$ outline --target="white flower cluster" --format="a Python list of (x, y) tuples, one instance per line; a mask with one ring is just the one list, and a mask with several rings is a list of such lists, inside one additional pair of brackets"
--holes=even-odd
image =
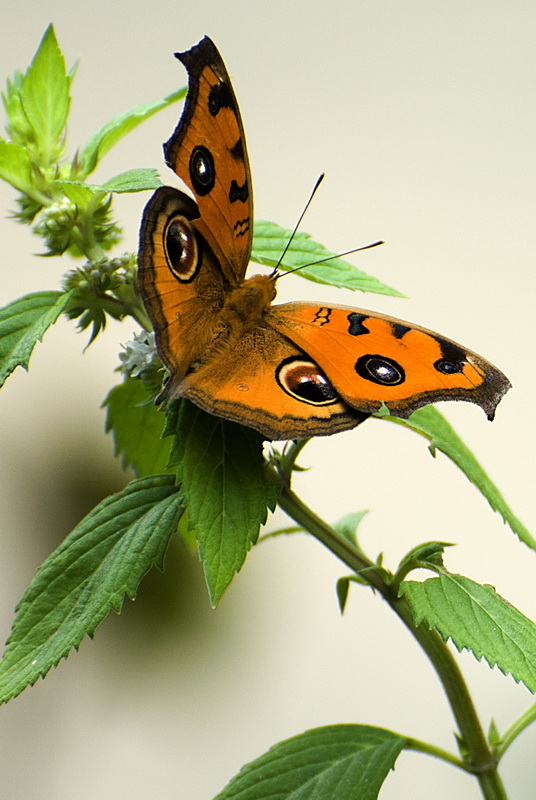
[(138, 377), (144, 372), (153, 368), (155, 364), (155, 359), (157, 355), (156, 349), (155, 336), (153, 332), (142, 331), (140, 334), (134, 334), (134, 339), (123, 346), (125, 352), (118, 354), (122, 363), (120, 370), (127, 376), (134, 377)]

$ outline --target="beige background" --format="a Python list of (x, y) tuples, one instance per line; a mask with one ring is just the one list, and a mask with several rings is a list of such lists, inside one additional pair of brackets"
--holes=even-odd
[[(53, 20), (69, 66), (79, 58), (69, 136), (70, 153), (113, 115), (135, 104), (163, 96), (185, 82), (185, 73), (171, 55), (210, 34), (222, 51), (241, 104), (254, 176), (257, 216), (292, 226), (319, 172), (328, 174), (303, 227), (328, 246), (340, 251), (383, 237), (386, 246), (355, 256), (355, 263), (410, 295), (409, 301), (339, 293), (293, 278), (281, 284), (280, 298), (316, 298), (372, 307), (432, 327), (485, 355), (507, 373), (514, 385), (491, 426), (477, 407), (454, 403), (444, 411), (481, 460), (520, 517), (534, 532), (534, 274), (535, 8), (531, 0), (371, 2), (164, 2), (8, 2), (2, 5), (0, 77), (27, 66), (48, 22)], [(377, 598), (356, 589), (343, 619), (338, 612), (333, 584), (345, 570), (315, 542), (296, 535), (257, 547), (216, 613), (210, 610), (197, 565), (176, 546), (169, 556), (166, 574), (150, 576), (120, 617), (111, 616), (68, 662), (0, 711), (0, 796), (14, 800), (140, 800), (147, 797), (209, 800), (242, 765), (276, 741), (311, 727), (340, 721), (378, 724), (453, 749), (453, 722), (434, 675), (416, 645)], [(99, 404), (114, 381), (119, 344), (131, 338), (133, 324), (116, 325), (82, 356), (85, 339), (62, 321), (35, 352), (29, 376), (19, 370), (6, 385), (0, 401), (1, 636), (8, 636), (14, 607), (39, 563), (98, 499), (121, 486)], [(329, 521), (360, 508), (372, 509), (362, 528), (362, 544), (373, 556), (382, 550), (390, 568), (416, 543), (434, 538), (460, 543), (448, 552), (448, 567), (494, 586), (525, 613), (534, 616), (534, 555), (519, 543), (464, 478), (442, 456), (432, 461), (422, 440), (385, 423), (372, 422), (352, 432), (312, 443), (300, 460), (314, 469), (296, 479), (296, 489)], [(1, 305), (26, 292), (55, 287), (67, 263), (34, 258), (40, 243), (6, 217), (15, 194), (0, 185)], [(478, 798), (473, 780), (432, 760), (406, 753), (386, 783), (381, 798)], [(491, 715), (502, 730), (532, 701), (528, 691), (465, 654), (460, 659), (486, 727)], [(145, 123), (103, 162), (96, 176), (103, 180), (133, 166), (158, 167), (166, 181), (175, 179), (163, 166), (161, 146), (177, 122), (178, 106)], [(512, 800), (534, 798), (536, 732), (532, 729), (511, 749), (502, 769)], [(146, 195), (116, 200), (129, 249), (135, 249), (139, 219)]]

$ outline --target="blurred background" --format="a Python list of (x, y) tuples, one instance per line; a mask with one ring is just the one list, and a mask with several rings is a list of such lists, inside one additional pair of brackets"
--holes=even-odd
[[(0, 77), (27, 67), (49, 22), (53, 22), (69, 68), (78, 59), (67, 145), (71, 154), (112, 116), (138, 103), (160, 98), (186, 82), (186, 72), (172, 56), (208, 34), (216, 41), (231, 74), (244, 118), (255, 187), (256, 216), (292, 227), (320, 171), (328, 173), (302, 228), (338, 252), (382, 238), (387, 245), (353, 256), (356, 265), (403, 291), (410, 299), (354, 295), (291, 278), (279, 287), (279, 300), (312, 299), (369, 307), (430, 327), (484, 355), (506, 373), (514, 384), (490, 426), (479, 409), (464, 403), (440, 407), (489, 472), (517, 514), (535, 533), (533, 400), (536, 395), (534, 346), (535, 172), (535, 6), (530, 0), (492, 3), (430, 0), (345, 0), (271, 3), (95, 0), (90, 4), (6, 0), (2, 7)], [(140, 800), (149, 796), (210, 800), (241, 767), (277, 741), (315, 726), (341, 722), (376, 724), (454, 750), (453, 721), (434, 674), (414, 642), (377, 597), (356, 587), (343, 617), (338, 612), (334, 582), (346, 571), (312, 539), (299, 535), (272, 540), (255, 548), (216, 612), (210, 608), (199, 564), (175, 541), (168, 554), (164, 576), (154, 571), (143, 581), (137, 600), (99, 626), (96, 636), (42, 681), (0, 710), (0, 796), (12, 799)], [(97, 501), (126, 484), (104, 428), (103, 398), (116, 382), (119, 346), (132, 338), (134, 323), (114, 324), (83, 354), (88, 337), (61, 320), (34, 352), (29, 375), (18, 369), (3, 389), (0, 404), (0, 627), (7, 639), (15, 606), (39, 564)], [(458, 543), (446, 553), (448, 569), (490, 584), (527, 615), (535, 617), (534, 554), (521, 545), (466, 479), (441, 455), (432, 461), (423, 440), (393, 425), (372, 421), (351, 432), (312, 442), (300, 459), (311, 470), (296, 476), (295, 489), (330, 522), (353, 510), (371, 509), (360, 530), (363, 547), (373, 558), (382, 550), (391, 569), (414, 544), (434, 538)], [(10, 219), (15, 192), (0, 183), (1, 305), (27, 292), (57, 287), (68, 261), (35, 257), (41, 242)], [(479, 798), (475, 781), (431, 758), (403, 753), (382, 791), (382, 798)], [(174, 106), (145, 123), (107, 156), (95, 176), (100, 181), (132, 167), (156, 167), (165, 182), (177, 182), (163, 163), (161, 146), (174, 128), (181, 108)], [(486, 727), (492, 715), (502, 731), (532, 702), (527, 690), (464, 653), (459, 657)], [(504, 759), (502, 773), (512, 800), (534, 798), (536, 729), (525, 733)], [(136, 250), (139, 219), (148, 195), (115, 198), (116, 214), (125, 229), (124, 249)], [(268, 522), (271, 529), (286, 523), (279, 513)]]

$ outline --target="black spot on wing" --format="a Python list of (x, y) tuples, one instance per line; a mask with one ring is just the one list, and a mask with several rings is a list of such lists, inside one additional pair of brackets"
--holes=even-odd
[(203, 145), (198, 145), (192, 151), (189, 162), (189, 171), (193, 189), (198, 195), (203, 196), (209, 193), (214, 188), (216, 177), (216, 173), (214, 159), (209, 149)]
[(399, 385), (405, 381), (405, 372), (402, 366), (396, 360), (377, 354), (368, 354), (360, 357), (355, 364), (355, 369), (358, 375), (363, 378), (376, 384), (384, 386), (395, 386)]
[(451, 374), (463, 372), (464, 367), (467, 362), (467, 355), (463, 349), (454, 343), (437, 337), (437, 341), (441, 348), (442, 357), (434, 363), (434, 368), (438, 371), (444, 374)]
[(349, 326), (348, 331), (351, 335), (356, 336), (365, 334), (370, 332), (363, 323), (367, 319), (367, 315), (357, 312), (353, 312), (348, 315)]
[(393, 334), (396, 339), (402, 339), (405, 334), (409, 332), (412, 328), (402, 323), (396, 322), (392, 324)]
[(212, 86), (209, 93), (208, 102), (208, 109), (212, 116), (216, 116), (222, 108), (229, 108), (234, 109), (233, 97), (228, 85), (222, 82)]
[(241, 236), (246, 235), (249, 230), (249, 217), (242, 220), (236, 222), (233, 229), (235, 237), (236, 238)]
[(321, 307), (315, 314), (313, 320), (313, 324), (318, 324), (319, 326), (323, 326), (329, 322), (332, 311), (332, 309), (327, 307)]
[(248, 198), (249, 194), (247, 179), (242, 186), (239, 186), (233, 178), (229, 191), (229, 199), (232, 204), (237, 201), (246, 202)]
[(239, 138), (233, 147), (229, 151), (231, 155), (235, 160), (244, 161), (244, 148), (242, 138)]

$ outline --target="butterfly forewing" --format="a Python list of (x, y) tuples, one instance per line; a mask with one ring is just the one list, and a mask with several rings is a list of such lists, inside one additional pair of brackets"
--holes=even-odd
[(394, 416), (406, 417), (419, 407), (437, 400), (468, 400), (481, 406), (491, 420), (499, 400), (510, 387), (510, 382), (497, 368), (475, 353), (431, 331), (404, 321), (361, 309), (343, 306), (324, 307), (305, 303), (290, 303), (272, 307), (269, 316), (270, 323), (281, 333), (303, 348), (328, 376), (345, 401), (357, 409), (371, 413), (380, 409), (382, 401)]
[(183, 114), (174, 133), (164, 147), (167, 163), (193, 192), (200, 211), (200, 218), (196, 224), (203, 238), (207, 241), (231, 284), (237, 285), (243, 278), (250, 258), (253, 227), (253, 197), (246, 143), (239, 109), (229, 76), (220, 55), (210, 39), (206, 36), (200, 43), (187, 52), (176, 54), (188, 70), (189, 88)]

